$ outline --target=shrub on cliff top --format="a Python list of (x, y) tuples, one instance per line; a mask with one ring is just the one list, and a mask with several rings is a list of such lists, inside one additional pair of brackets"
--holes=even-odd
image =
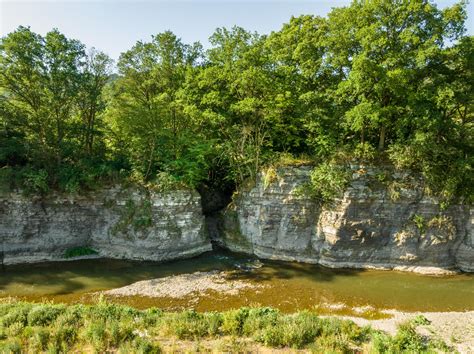
[(339, 164), (328, 162), (323, 162), (313, 169), (310, 176), (310, 182), (302, 186), (296, 191), (297, 195), (310, 197), (319, 201), (322, 203), (329, 203), (336, 198), (341, 196), (348, 185), (350, 181), (351, 173), (349, 169), (343, 164)]

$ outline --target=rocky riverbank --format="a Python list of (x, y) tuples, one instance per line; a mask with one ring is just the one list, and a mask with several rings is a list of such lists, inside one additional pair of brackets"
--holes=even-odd
[(102, 292), (107, 295), (120, 296), (138, 296), (157, 297), (182, 298), (189, 295), (200, 296), (205, 294), (210, 291), (218, 292), (221, 295), (237, 295), (241, 290), (261, 287), (261, 285), (252, 284), (252, 283), (240, 280), (230, 279), (226, 272), (214, 271), (208, 272), (197, 272), (189, 274), (178, 275), (136, 282), (127, 286)]
[(474, 350), (474, 311), (460, 312), (423, 312), (409, 313), (392, 310), (388, 310), (383, 312), (391, 316), (389, 318), (379, 319), (366, 319), (362, 317), (346, 316), (341, 316), (342, 318), (351, 320), (361, 326), (370, 325), (372, 328), (384, 331), (392, 335), (396, 334), (399, 323), (400, 324), (420, 316), (425, 319), (424, 324), (420, 324), (417, 328), (418, 333), (427, 338), (439, 338), (447, 344), (461, 353), (472, 353)]

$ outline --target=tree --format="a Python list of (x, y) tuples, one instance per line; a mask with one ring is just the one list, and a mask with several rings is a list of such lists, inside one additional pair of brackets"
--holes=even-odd
[(208, 60), (201, 71), (196, 75), (190, 97), (195, 99), (188, 104), (200, 112), (210, 132), (214, 132), (213, 137), (219, 139), (216, 148), (220, 151), (221, 162), (228, 165), (231, 179), (241, 182), (249, 176), (255, 177), (264, 160), (264, 147), (268, 139), (268, 133), (266, 115), (268, 110), (266, 98), (266, 93), (271, 86), (267, 72), (268, 59), (264, 49), (265, 38), (253, 33), (248, 32), (239, 27), (235, 27), (230, 30), (225, 28), (219, 29), (210, 37), (210, 41), (213, 46), (207, 53)]
[(65, 141), (73, 114), (75, 98), (80, 86), (80, 66), (84, 57), (84, 47), (80, 42), (68, 39), (56, 30), (49, 32), (44, 38), (32, 32), (26, 27), (21, 28), (2, 39), (0, 62), (0, 85), (3, 89), (7, 104), (10, 110), (24, 117), (25, 121), (23, 127), (26, 139), (32, 148), (28, 152), (33, 160), (41, 163), (51, 169), (61, 164), (65, 147)]
[(94, 53), (87, 59), (84, 45), (78, 41), (67, 38), (57, 30), (50, 31), (43, 37), (32, 32), (29, 28), (20, 27), (2, 39), (0, 49), (0, 87), (2, 94), (0, 100), (4, 133), (8, 140), (3, 150), (7, 149), (8, 162), (26, 170), (25, 174), (33, 178), (37, 171), (46, 183), (71, 190), (77, 189), (83, 178), (90, 171), (80, 166), (86, 150), (91, 155), (97, 114), (104, 108), (101, 102), (101, 92), (110, 72), (110, 59), (102, 53)]
[(324, 184), (326, 171), (338, 171), (338, 166), (328, 166), (352, 159), (378, 158), (422, 175), (428, 190), (450, 201), (457, 197), (472, 200), (473, 160), (474, 38), (465, 36), (466, 2), (461, 2), (441, 11), (430, 0), (356, 0), (346, 7), (333, 9), (326, 18), (305, 15), (292, 19), (278, 31), (262, 36), (239, 27), (217, 29), (210, 39), (212, 47), (204, 54), (199, 43), (187, 45), (169, 31), (153, 36), (150, 42), (139, 42), (119, 57), (117, 74), (112, 75), (112, 61), (104, 54), (93, 49), (87, 55), (83, 44), (54, 30), (41, 37), (24, 26), (2, 38), (0, 45), (0, 155), (1, 173), (14, 171), (26, 185), (45, 192), (50, 186), (72, 191), (119, 171), (137, 178), (141, 183), (160, 182), (184, 183), (193, 187), (216, 180), (222, 181), (223, 189), (256, 177), (262, 166), (272, 162), (282, 153), (311, 155), (319, 164), (320, 184)]
[(337, 146), (340, 134), (340, 123), (334, 118), (343, 107), (334, 105), (332, 94), (335, 87), (341, 78), (340, 74), (327, 65), (326, 58), (327, 52), (324, 40), (327, 33), (327, 21), (323, 18), (307, 15), (294, 17), (277, 32), (273, 32), (266, 41), (266, 45), (270, 53), (272, 90), (269, 117), (271, 121), (272, 147), (277, 150), (295, 153), (307, 153), (325, 157), (332, 152)]
[[(193, 184), (205, 174), (205, 159), (202, 155), (203, 150), (196, 147), (200, 142), (199, 133), (191, 116), (185, 110), (181, 92), (186, 80), (187, 73), (192, 71), (200, 57), (200, 44), (186, 45), (172, 33), (168, 31), (152, 37), (152, 41), (148, 43), (139, 42), (130, 50), (122, 54), (118, 62), (119, 76), (111, 88), (108, 112), (108, 119), (114, 133), (115, 145), (122, 141), (136, 174), (145, 181), (155, 178), (158, 172), (163, 171), (169, 172), (179, 179), (185, 175), (193, 179), (186, 182)], [(183, 169), (183, 165), (193, 169), (193, 163), (186, 163), (193, 159), (193, 152), (199, 151), (199, 161), (197, 168), (201, 169), (201, 174), (189, 173)]]
[(109, 79), (112, 71), (112, 60), (104, 53), (92, 48), (88, 53), (82, 74), (82, 79), (80, 89), (78, 93), (78, 108), (83, 134), (81, 138), (84, 151), (90, 156), (94, 156), (94, 139), (98, 132), (97, 125), (101, 125), (102, 122), (97, 122), (98, 115), (105, 110), (106, 103), (103, 97), (103, 90)]
[(421, 172), (431, 191), (447, 201), (460, 197), (468, 202), (472, 202), (474, 191), (472, 184), (474, 176), (473, 166), (474, 138), (474, 42), (472, 37), (464, 37), (458, 43), (439, 52), (429, 68), (430, 72), (423, 81), (419, 83), (417, 93), (410, 96), (410, 102), (411, 112), (409, 116), (413, 132), (404, 139), (400, 139), (392, 144), (389, 148), (389, 155), (392, 161), (401, 168), (408, 169)]
[(435, 5), (426, 0), (420, 0), (407, 2), (401, 1), (375, 0), (370, 2), (362, 1), (355, 1), (348, 7), (333, 10), (329, 15), (329, 31), (326, 39), (328, 54), (328, 61), (334, 69), (344, 74), (336, 92), (338, 103), (346, 101), (352, 106), (344, 115), (348, 132), (358, 132), (361, 143), (376, 143), (380, 152), (385, 149), (387, 139), (395, 139), (398, 132), (405, 132), (411, 123), (401, 118), (409, 115), (410, 109), (406, 98), (418, 92), (418, 84), (431, 74), (429, 69), (446, 42), (457, 40), (462, 34), (465, 11), (463, 3), (443, 11), (438, 10)]

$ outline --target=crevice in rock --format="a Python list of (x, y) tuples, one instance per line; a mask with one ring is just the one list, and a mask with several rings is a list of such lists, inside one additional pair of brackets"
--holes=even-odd
[(213, 250), (215, 251), (225, 249), (222, 239), (222, 225), (221, 223), (222, 219), (219, 212), (217, 212), (209, 215), (205, 215), (205, 224)]
[(205, 218), (205, 226), (214, 251), (223, 248), (221, 233), (222, 221), (221, 212), (229, 205), (232, 200), (232, 196), (235, 190), (235, 184), (231, 183), (222, 184), (222, 183), (212, 183), (201, 184), (197, 189), (201, 197), (202, 212)]

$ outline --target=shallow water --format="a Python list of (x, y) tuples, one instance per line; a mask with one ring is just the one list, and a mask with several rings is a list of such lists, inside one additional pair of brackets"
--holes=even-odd
[(93, 302), (97, 296), (95, 292), (124, 286), (137, 281), (199, 271), (223, 270), (232, 272), (233, 277), (264, 286), (255, 289), (245, 290), (236, 296), (226, 295), (211, 292), (202, 296), (190, 296), (182, 299), (133, 297), (112, 300), (140, 307), (159, 306), (167, 309), (194, 308), (200, 311), (209, 310), (222, 310), (250, 305), (271, 306), (286, 311), (309, 309), (330, 304), (344, 304), (348, 307), (370, 306), (376, 309), (395, 309), (405, 311), (459, 311), (474, 310), (474, 275), (464, 274), (445, 276), (430, 276), (390, 271), (360, 270), (335, 270), (308, 264), (268, 261), (222, 252), (213, 252), (196, 258), (165, 263), (124, 261), (120, 260), (99, 259), (62, 262), (56, 262), (6, 267), (0, 271), (0, 297), (18, 297), (26, 300), (35, 301), (47, 299), (57, 302)]

